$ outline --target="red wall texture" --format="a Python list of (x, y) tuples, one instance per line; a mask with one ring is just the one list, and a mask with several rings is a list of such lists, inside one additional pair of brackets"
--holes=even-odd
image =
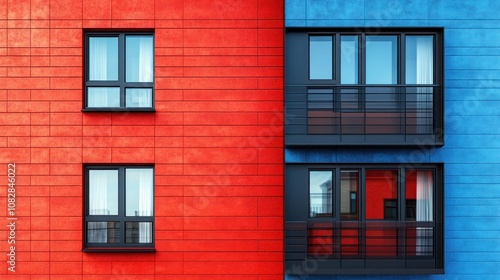
[[(228, 279), (263, 280), (282, 279), (283, 169), (283, 2), (276, 0), (124, 0), (0, 0), (0, 224), (7, 224), (7, 162), (16, 162), (16, 273), (7, 270), (8, 228), (1, 225), (0, 279)], [(84, 163), (153, 163), (155, 167), (155, 235), (156, 253), (82, 253), (83, 180), (82, 171)], [(155, 30), (155, 113), (82, 112), (83, 84), (83, 37), (85, 30), (129, 30), (138, 28)]]

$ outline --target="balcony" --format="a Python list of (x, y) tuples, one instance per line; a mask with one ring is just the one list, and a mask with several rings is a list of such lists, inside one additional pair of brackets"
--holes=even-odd
[(311, 87), (287, 86), (286, 119), (286, 145), (432, 145), (443, 145), (442, 133), (443, 127), (442, 93), (440, 85), (379, 85), (361, 86), (353, 85), (343, 86), (315, 86)]
[(442, 248), (437, 240), (441, 239), (442, 234), (441, 230), (442, 226), (434, 222), (369, 221), (361, 222), (343, 222), (335, 221), (325, 222), (287, 222), (285, 228), (285, 260), (286, 266), (291, 272), (304, 264), (315, 262), (316, 270), (310, 274), (387, 274), (396, 272), (401, 274), (426, 273), (442, 273)]

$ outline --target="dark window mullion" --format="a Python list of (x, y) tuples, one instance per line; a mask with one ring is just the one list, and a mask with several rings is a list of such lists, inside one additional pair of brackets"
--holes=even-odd
[(127, 83), (126, 84), (127, 88), (153, 88), (153, 82), (129, 82)]
[(367, 168), (363, 167), (359, 169), (359, 195), (360, 199), (358, 199), (359, 203), (359, 210), (358, 208), (359, 214), (359, 219), (364, 222), (366, 217), (365, 213), (366, 205), (365, 199), (366, 195), (366, 173), (365, 175), (366, 169)]
[(88, 81), (86, 84), (87, 87), (116, 87), (120, 86), (120, 82), (118, 81)]
[[(84, 192), (84, 198), (86, 202), (84, 206), (84, 210), (85, 212), (84, 214), (86, 218), (88, 217), (89, 217), (89, 177), (89, 170), (90, 169), (86, 168), (84, 170)], [(84, 219), (86, 220), (88, 219)]]
[[(406, 85), (406, 38), (405, 33), (401, 33), (399, 37), (398, 52), (398, 61), (397, 65), (398, 69), (398, 84), (402, 85)], [(407, 134), (406, 119), (406, 87), (400, 87), (396, 89), (396, 93), (398, 97), (399, 104), (397, 107), (402, 114), (403, 114), (402, 119), (402, 132), (406, 140)]]
[(358, 62), (357, 81), (358, 86), (359, 84), (363, 84), (365, 82), (362, 80), (363, 72), (363, 55), (364, 47), (363, 42), (364, 38), (364, 34), (358, 35), (360, 34), (357, 34), (358, 46), (357, 52), (358, 54)]
[(340, 36), (338, 33), (337, 33), (332, 34), (332, 83), (335, 84), (339, 84), (340, 82)]
[[(438, 219), (438, 217), (442, 217), (442, 213), (438, 213), (439, 210), (441, 206), (439, 201), (437, 199), (438, 197), (442, 197), (443, 195), (442, 190), (443, 192), (443, 188), (438, 188), (438, 186), (442, 186), (444, 187), (443, 181), (439, 181), (437, 169), (436, 167), (431, 169), (432, 170), (433, 182), (434, 189), (433, 190), (433, 198), (432, 202), (433, 208), (433, 216), (432, 218), (434, 222), (435, 226)], [(439, 175), (442, 176), (442, 172), (443, 171), (439, 172)], [(438, 208), (438, 204), (440, 205)]]
[[(341, 50), (340, 43), (340, 38), (341, 38), (339, 33), (335, 33), (333, 39), (334, 44), (333, 45), (333, 53), (332, 58), (333, 68), (333, 83), (339, 85), (340, 83), (342, 73), (341, 72), (341, 67), (340, 63), (341, 59), (341, 55), (340, 50)], [(331, 109), (340, 111), (339, 117), (341, 115), (341, 99), (340, 95), (341, 91), (337, 88), (333, 87), (333, 105)], [(339, 133), (342, 126), (341, 124), (339, 128)]]
[(334, 41), (333, 48), (333, 56), (332, 54), (333, 60), (333, 71), (334, 69), (333, 78), (334, 84), (340, 84), (341, 75), (342, 75), (341, 71), (340, 58), (340, 49), (341, 51), (340, 43), (341, 45), (340, 37), (341, 39), (340, 34), (336, 33), (332, 36), (334, 36), (333, 41)]
[(398, 210), (398, 220), (403, 222), (406, 221), (406, 171), (404, 167), (402, 167), (398, 169), (398, 201), (399, 199), (398, 205), (399, 209)]
[[(363, 112), (363, 118), (364, 124), (366, 121), (366, 69), (365, 65), (367, 64), (365, 63), (366, 57), (366, 35), (367, 34), (363, 33), (360, 36), (359, 40), (360, 40), (359, 44), (358, 59), (359, 60), (358, 65), (359, 69), (358, 70), (359, 75), (358, 79), (358, 83), (363, 86), (359, 88), (360, 94), (360, 108)], [(364, 132), (365, 134), (365, 130), (364, 128)]]
[(341, 210), (340, 205), (340, 201), (341, 193), (340, 195), (341, 177), (340, 168), (336, 168), (332, 170), (332, 175), (333, 173), (334, 177), (332, 181), (332, 185), (333, 191), (332, 190), (333, 202), (332, 201), (333, 205), (334, 216), (333, 216), (335, 220), (340, 221)]
[(152, 222), (153, 220), (153, 216), (124, 216), (122, 219), (127, 222)]
[(123, 34), (119, 34), (118, 50), (119, 56), (119, 63), (118, 67), (119, 75), (120, 97), (120, 107), (125, 107), (125, 78), (126, 68), (125, 70), (126, 65), (125, 56), (126, 58), (125, 41), (125, 34), (121, 33)]
[[(89, 169), (85, 167), (84, 172), (84, 202), (85, 200), (84, 207), (84, 216), (85, 218), (83, 222), (83, 232), (84, 248), (88, 242), (88, 235), (88, 228), (87, 223), (88, 223), (90, 219), (89, 212)], [(85, 99), (85, 102), (87, 102), (87, 99)]]
[(84, 73), (85, 83), (87, 84), (89, 80), (89, 76), (90, 62), (89, 63), (90, 58), (89, 54), (90, 38), (91, 37), (90, 34), (86, 34), (85, 37), (85, 47), (86, 45), (84, 52), (85, 58), (85, 62), (84, 68), (85, 66)]
[(125, 214), (125, 190), (126, 186), (125, 177), (125, 167), (120, 167), (118, 170), (118, 211), (119, 215), (118, 216), (118, 220), (120, 224), (120, 244), (125, 244), (125, 224), (124, 220)]
[[(443, 76), (444, 74), (444, 67), (443, 62), (444, 50), (443, 37), (433, 34), (433, 39), (434, 43), (433, 46), (434, 50), (433, 55), (434, 55), (433, 72), (433, 84), (439, 84), (439, 87), (433, 87), (433, 131), (435, 131), (438, 127), (441, 131), (435, 134), (444, 133), (444, 124), (443, 120), (444, 108), (444, 86), (443, 88), (444, 82)], [(437, 137), (444, 141), (444, 134)], [(437, 108), (437, 103), (439, 105)], [(440, 69), (440, 71), (436, 70)], [(439, 91), (439, 95), (437, 94)], [(437, 47), (440, 46), (440, 48)]]

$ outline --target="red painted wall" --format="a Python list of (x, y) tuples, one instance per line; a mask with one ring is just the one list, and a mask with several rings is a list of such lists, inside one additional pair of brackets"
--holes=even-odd
[[(16, 162), (16, 217), (16, 273), (7, 271), (7, 227), (0, 227), (0, 278), (19, 276), (15, 279), (81, 279), (100, 279), (128, 275), (125, 279), (228, 279), (263, 280), (282, 279), (283, 165), (282, 111), (283, 105), (283, 2), (276, 0), (168, 0), (82, 0), (0, 0), (0, 221), (6, 224), (7, 162)], [(83, 182), (82, 166), (88, 163), (155, 163), (156, 253), (82, 253)], [(136, 28), (155, 29), (155, 113), (82, 113), (83, 36), (85, 29), (126, 30)]]

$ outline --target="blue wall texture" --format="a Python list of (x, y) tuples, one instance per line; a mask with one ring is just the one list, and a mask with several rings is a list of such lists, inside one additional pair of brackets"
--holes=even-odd
[(367, 279), (442, 279), (467, 280), (471, 279), (494, 280), (500, 279), (500, 1), (486, 0), (285, 0), (286, 27), (307, 27), (311, 26), (332, 27), (444, 27), (445, 61), (445, 146), (440, 148), (376, 148), (286, 149), (285, 158), (287, 163), (300, 162), (358, 162), (445, 162), (445, 275), (347, 276), (286, 276), (287, 280), (304, 279), (316, 280)]

